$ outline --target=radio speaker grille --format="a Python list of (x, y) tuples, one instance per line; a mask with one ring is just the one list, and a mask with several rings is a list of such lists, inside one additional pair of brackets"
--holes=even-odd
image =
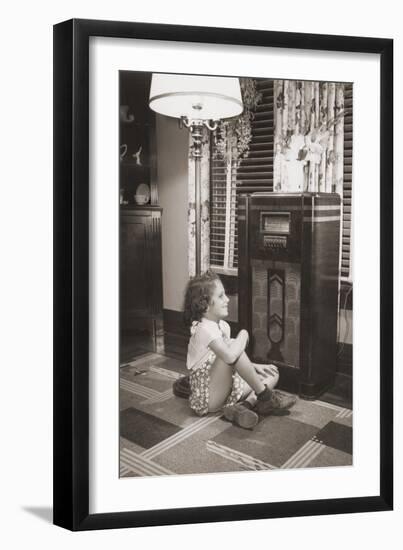
[(252, 260), (252, 355), (255, 362), (265, 363), (271, 361), (280, 361), (292, 367), (299, 368), (300, 346), (300, 266), (296, 264), (276, 261)]

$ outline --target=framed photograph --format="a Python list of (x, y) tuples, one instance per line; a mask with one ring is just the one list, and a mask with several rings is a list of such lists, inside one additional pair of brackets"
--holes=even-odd
[(54, 524), (73, 530), (82, 530), (391, 510), (393, 505), (393, 40), (385, 39), (72, 19), (54, 26)]

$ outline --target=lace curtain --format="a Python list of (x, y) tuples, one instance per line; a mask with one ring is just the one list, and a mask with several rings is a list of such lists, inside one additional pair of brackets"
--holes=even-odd
[(343, 157), (344, 135), (344, 83), (274, 80), (274, 146), (273, 191), (278, 192), (337, 192), (343, 196)]

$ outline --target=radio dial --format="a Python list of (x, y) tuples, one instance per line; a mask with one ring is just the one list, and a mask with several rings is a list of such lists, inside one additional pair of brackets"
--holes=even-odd
[(263, 245), (265, 249), (276, 249), (274, 250), (282, 249), (286, 249), (287, 247), (287, 238), (284, 236), (276, 236), (264, 235), (263, 240)]

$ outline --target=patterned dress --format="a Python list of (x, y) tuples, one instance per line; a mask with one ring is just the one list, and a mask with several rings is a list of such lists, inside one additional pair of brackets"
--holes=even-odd
[[(209, 347), (210, 343), (218, 338), (230, 339), (230, 327), (228, 323), (221, 320), (217, 323), (204, 318), (199, 322), (193, 321), (191, 329), (191, 337), (189, 341), (187, 359), (187, 367), (190, 371), (190, 385), (191, 393), (189, 399), (190, 406), (197, 415), (202, 416), (208, 413), (210, 378), (210, 370), (216, 359), (216, 355)], [(244, 381), (233, 369), (232, 378), (232, 389), (223, 406), (232, 405), (241, 400), (244, 390)]]

